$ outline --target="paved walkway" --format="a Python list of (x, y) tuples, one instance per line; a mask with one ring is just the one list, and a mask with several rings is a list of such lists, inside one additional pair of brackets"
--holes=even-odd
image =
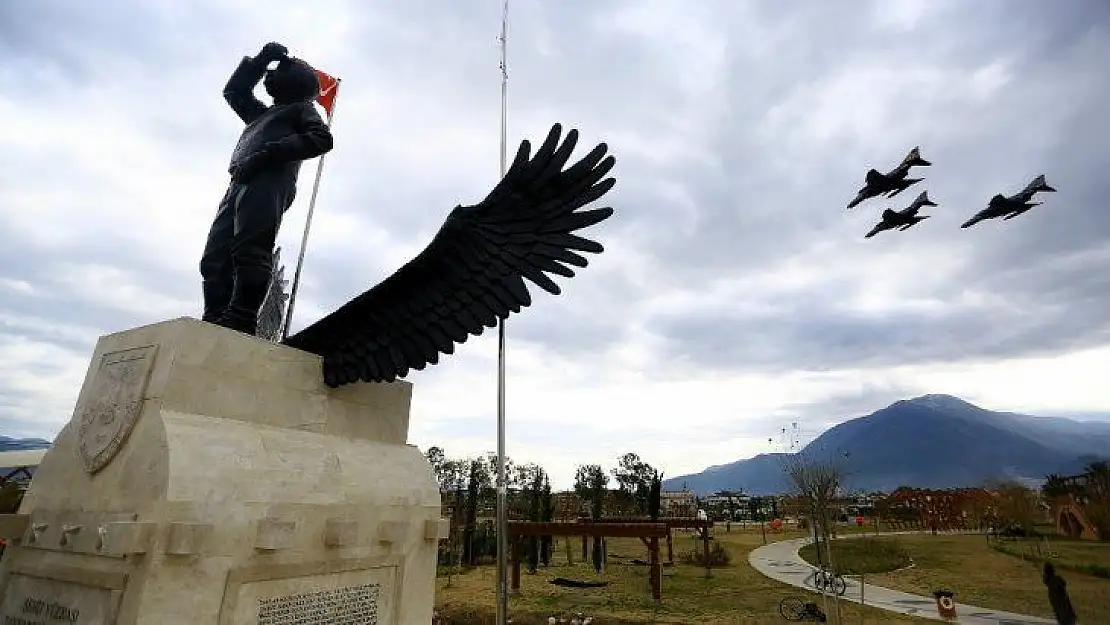
[[(787, 584), (816, 592), (813, 582), (813, 574), (817, 569), (804, 561), (798, 553), (801, 547), (812, 541), (808, 537), (771, 543), (749, 552), (749, 564), (765, 576)], [(863, 602), (869, 606), (925, 619), (940, 620), (934, 598), (915, 595), (866, 583), (863, 586)], [(954, 622), (964, 625), (1055, 625), (1055, 620), (994, 610), (960, 603), (957, 595), (956, 604), (958, 619)], [(860, 603), (860, 582), (857, 578), (845, 577), (847, 589), (841, 599)], [(912, 532), (892, 532), (878, 535), (898, 534)], [(840, 538), (848, 538), (856, 535), (847, 535)]]

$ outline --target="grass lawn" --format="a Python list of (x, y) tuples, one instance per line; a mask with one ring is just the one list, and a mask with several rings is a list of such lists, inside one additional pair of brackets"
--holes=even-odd
[[(888, 538), (862, 537), (849, 540), (831, 541), (832, 558), (837, 571), (844, 575), (872, 574), (893, 571), (911, 564), (910, 555), (895, 537)], [(816, 566), (819, 562), (816, 544), (807, 544), (799, 552), (804, 560)], [(822, 557), (826, 551), (822, 546)]]
[[(1050, 618), (1052, 613), (1041, 577), (1041, 566), (991, 549), (983, 535), (937, 535), (922, 534), (898, 536), (896, 540), (913, 558), (916, 567), (902, 571), (864, 576), (866, 582), (930, 597), (933, 589), (948, 588), (954, 592), (958, 610), (961, 603)], [(1058, 571), (1064, 578), (1081, 623), (1110, 623), (1110, 580), (1068, 571)], [(1067, 553), (1070, 557), (1087, 561), (1093, 558), (1110, 565), (1110, 548), (1104, 545), (1058, 541), (1051, 543), (1054, 550)]]
[(995, 549), (1016, 557), (1036, 561), (1042, 561), (1047, 558), (1052, 560), (1061, 574), (1070, 571), (1089, 574), (1110, 580), (1110, 542), (1098, 542), (1070, 539), (1060, 537), (1046, 540), (1027, 539), (1013, 540), (1001, 539), (991, 543)]
[[(662, 605), (654, 606), (648, 583), (648, 567), (631, 565), (632, 558), (647, 559), (646, 550), (637, 539), (609, 539), (607, 551), (610, 555), (606, 572), (598, 576), (581, 560), (580, 541), (573, 540), (575, 564), (567, 567), (563, 544), (555, 549), (552, 567), (533, 575), (521, 571), (521, 595), (510, 598), (509, 611), (515, 625), (545, 624), (548, 616), (569, 616), (579, 611), (594, 618), (595, 625), (663, 623), (727, 624), (784, 622), (778, 611), (779, 602), (786, 596), (797, 596), (821, 601), (819, 596), (766, 578), (747, 565), (748, 552), (763, 544), (759, 528), (743, 530), (736, 524), (728, 534), (723, 527), (715, 528), (714, 536), (731, 554), (731, 565), (714, 569), (712, 579), (705, 579), (703, 568), (682, 564), (681, 555), (694, 547), (694, 541), (688, 534), (676, 533), (674, 544), (676, 565), (674, 575), (664, 575), (662, 582)], [(436, 609), (452, 623), (492, 623), (496, 603), (495, 566), (484, 566), (453, 577), (450, 588), (445, 577), (437, 579)], [(927, 622), (875, 609), (841, 602), (844, 623), (922, 623)], [(609, 581), (608, 587), (592, 589), (569, 589), (548, 584), (549, 580), (558, 576), (576, 579)], [(802, 532), (782, 531), (776, 534), (767, 531), (767, 542), (802, 537)]]

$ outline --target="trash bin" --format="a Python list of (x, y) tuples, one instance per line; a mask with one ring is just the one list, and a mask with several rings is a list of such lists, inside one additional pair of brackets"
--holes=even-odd
[(957, 618), (956, 606), (953, 598), (954, 594), (951, 590), (944, 589), (933, 591), (935, 597), (939, 616), (943, 619), (948, 620), (953, 620)]

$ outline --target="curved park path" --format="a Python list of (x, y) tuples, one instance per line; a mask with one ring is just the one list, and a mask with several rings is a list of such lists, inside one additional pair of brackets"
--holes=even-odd
[[(765, 576), (784, 583), (816, 592), (813, 582), (813, 573), (818, 569), (803, 560), (798, 551), (811, 541), (809, 537), (771, 543), (751, 551), (748, 559), (751, 566)], [(916, 595), (866, 583), (863, 587), (863, 597), (865, 605), (920, 618), (940, 620), (934, 598)], [(959, 603), (957, 598), (956, 606), (958, 617), (955, 622), (965, 625), (1054, 625), (1055, 621), (1033, 616), (1017, 614)], [(860, 583), (857, 579), (845, 576), (847, 590), (840, 599), (860, 603)], [(891, 535), (917, 532), (886, 532), (877, 535)], [(851, 539), (851, 534), (837, 539)]]

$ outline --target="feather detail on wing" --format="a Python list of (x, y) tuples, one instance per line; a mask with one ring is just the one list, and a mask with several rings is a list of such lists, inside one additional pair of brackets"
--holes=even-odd
[(578, 210), (600, 198), (614, 186), (615, 178), (604, 178), (616, 162), (603, 142), (570, 168), (563, 169), (576, 145), (579, 133), (572, 129), (560, 144), (561, 125), (555, 124), (533, 158), (528, 140), (523, 141), (505, 176), (482, 202), (472, 206), (456, 206), (428, 247), (384, 281), (298, 333), (287, 338), (284, 344), (322, 356), (325, 383), (332, 387), (362, 381), (391, 381), (437, 362), (440, 354), (452, 354), (456, 345), (532, 303), (525, 279), (556, 296), (561, 290), (548, 274), (574, 277), (571, 266), (585, 268), (588, 260), (580, 253), (602, 253), (602, 245), (573, 233), (605, 220), (613, 214), (612, 207)]

